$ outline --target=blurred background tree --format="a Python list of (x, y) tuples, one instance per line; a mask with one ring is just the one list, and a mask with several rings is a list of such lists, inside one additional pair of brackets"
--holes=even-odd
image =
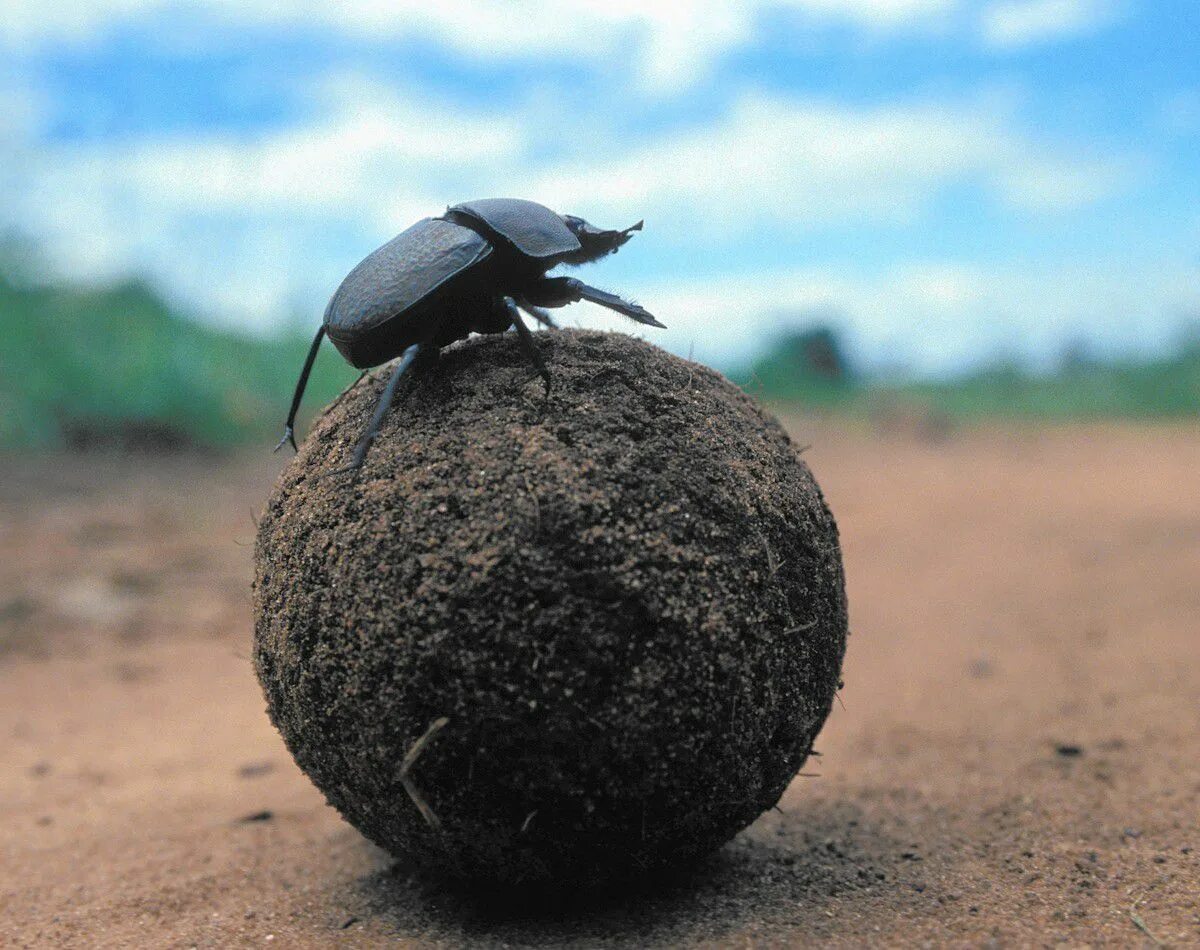
[[(858, 388), (858, 376), (852, 369), (846, 347), (836, 329), (830, 323), (815, 323), (809, 326), (785, 331), (760, 358), (754, 361), (747, 372), (738, 374), (740, 382), (771, 400), (800, 403), (812, 406), (832, 406), (846, 403)], [(792, 326), (801, 321), (788, 317), (781, 317), (781, 323)]]
[[(139, 449), (161, 450), (193, 446), (219, 449), (250, 439), (268, 440), (282, 425), (290, 392), (311, 336), (295, 332), (265, 338), (227, 331), (189, 319), (143, 282), (131, 280), (106, 288), (86, 288), (38, 277), (38, 255), (27, 245), (10, 240), (0, 278), (0, 446)], [(311, 384), (310, 411), (332, 397), (356, 374), (330, 351), (317, 362)]]

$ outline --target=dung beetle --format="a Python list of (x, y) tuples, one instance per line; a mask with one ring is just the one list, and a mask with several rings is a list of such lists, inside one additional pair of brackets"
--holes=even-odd
[(386, 386), (344, 472), (360, 468), (395, 394), (398, 382), (421, 354), (435, 355), (442, 348), (473, 333), (499, 333), (514, 327), (522, 346), (549, 393), (551, 377), (519, 312), (523, 310), (543, 325), (556, 326), (546, 310), (585, 299), (650, 326), (664, 327), (641, 306), (567, 276), (547, 277), (547, 272), (559, 264), (578, 265), (596, 260), (620, 248), (644, 222), (619, 231), (598, 228), (579, 217), (558, 214), (532, 200), (491, 198), (454, 205), (438, 218), (424, 218), (364, 258), (344, 279), (331, 298), (301, 370), (279, 448), (290, 442), (295, 450), (294, 422), (315, 357), (325, 334), (350, 364), (365, 371), (402, 355)]

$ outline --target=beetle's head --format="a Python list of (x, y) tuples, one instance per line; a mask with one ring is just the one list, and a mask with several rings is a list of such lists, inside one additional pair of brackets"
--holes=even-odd
[(642, 220), (625, 230), (610, 230), (598, 228), (581, 218), (570, 215), (561, 215), (563, 221), (581, 243), (581, 249), (564, 259), (564, 263), (577, 264), (589, 262), (614, 252), (631, 238), (633, 232), (642, 230), (643, 224)]

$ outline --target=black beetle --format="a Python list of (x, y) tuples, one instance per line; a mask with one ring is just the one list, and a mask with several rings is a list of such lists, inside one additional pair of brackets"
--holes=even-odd
[(499, 333), (514, 327), (523, 348), (550, 392), (550, 375), (519, 312), (523, 309), (546, 327), (556, 325), (544, 309), (587, 299), (649, 326), (664, 326), (638, 305), (569, 277), (546, 277), (547, 271), (560, 264), (579, 265), (617, 251), (642, 225), (641, 221), (624, 230), (603, 230), (574, 215), (561, 216), (542, 205), (523, 199), (483, 199), (452, 206), (440, 217), (423, 219), (360, 261), (331, 297), (302, 369), (278, 449), (290, 441), (295, 450), (294, 420), (323, 335), (327, 335), (351, 366), (365, 370), (404, 354), (389, 380), (346, 471), (360, 467), (388, 409), (400, 379), (420, 353), (436, 354), (441, 348), (472, 333)]

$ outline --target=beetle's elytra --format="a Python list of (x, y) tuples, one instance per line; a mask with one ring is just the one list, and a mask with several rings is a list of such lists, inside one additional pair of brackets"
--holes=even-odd
[(519, 199), (483, 199), (452, 206), (440, 217), (423, 219), (366, 257), (346, 277), (331, 298), (300, 375), (279, 447), (294, 440), (294, 420), (321, 340), (326, 334), (350, 365), (365, 370), (400, 356), (404, 357), (391, 376), (367, 428), (359, 440), (347, 471), (360, 467), (394, 396), (399, 380), (421, 352), (435, 353), (441, 348), (472, 333), (499, 333), (514, 327), (524, 349), (549, 391), (550, 376), (519, 313), (523, 310), (544, 326), (555, 326), (546, 310), (586, 299), (650, 326), (664, 326), (642, 307), (568, 277), (546, 277), (547, 272), (559, 264), (582, 264), (616, 251), (642, 226), (642, 221), (624, 230), (602, 230), (575, 216), (560, 215), (535, 202)]

